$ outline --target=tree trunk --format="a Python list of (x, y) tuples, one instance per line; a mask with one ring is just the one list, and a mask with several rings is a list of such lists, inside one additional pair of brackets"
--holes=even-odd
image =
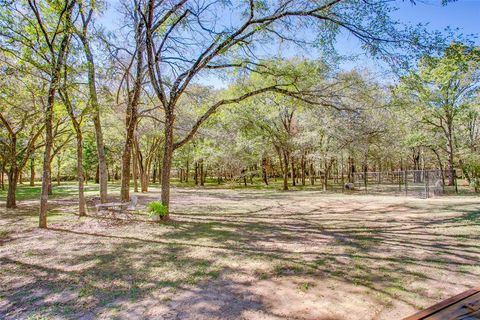
[(267, 169), (267, 159), (264, 157), (262, 160), (262, 174), (264, 183), (268, 186), (268, 182)]
[(198, 163), (196, 160), (195, 164), (194, 179), (195, 185), (198, 185)]
[(142, 86), (144, 66), (143, 60), (144, 56), (143, 57), (144, 46), (142, 38), (143, 26), (143, 22), (139, 22), (139, 25), (137, 26), (135, 38), (137, 43), (135, 81), (133, 90), (128, 93), (128, 101), (126, 119), (126, 136), (122, 158), (121, 196), (121, 200), (125, 202), (130, 200), (129, 194), (130, 178), (130, 169), (133, 145), (134, 143), (134, 136), (138, 118), (138, 106)]
[[(96, 140), (96, 145), (99, 168), (98, 178), (100, 186), (100, 202), (105, 203), (107, 199), (107, 192), (108, 174), (103, 135), (100, 117), (100, 111), (97, 94), (96, 83), (96, 74), (94, 60), (87, 35), (84, 34), (80, 37), (83, 44), (83, 47), (87, 62), (88, 78), (90, 101), (92, 109), (92, 118), (94, 125)], [(87, 29), (85, 27), (85, 34)]]
[(448, 125), (447, 134), (448, 132), (447, 141), (447, 153), (448, 155), (447, 159), (448, 183), (447, 181), (449, 187), (454, 185), (454, 172), (453, 174), (454, 168), (454, 142), (452, 126), (451, 124)]
[(99, 167), (99, 165), (97, 164), (96, 168), (95, 179), (95, 183), (98, 184), (100, 183), (99, 170), (100, 172)]
[(34, 186), (35, 184), (35, 159), (33, 156), (30, 160), (30, 186)]
[(204, 186), (204, 182), (205, 178), (204, 173), (205, 175), (204, 170), (204, 163), (202, 158), (200, 161), (200, 186)]
[(60, 181), (61, 179), (60, 172), (61, 164), (61, 160), (59, 156), (57, 158), (57, 184), (58, 186), (62, 183)]
[(79, 216), (86, 216), (86, 202), (84, 194), (84, 184), (83, 161), (83, 139), (82, 134), (78, 126), (76, 135), (77, 143), (77, 177), (78, 181), (79, 201)]
[(343, 155), (342, 153), (341, 160), (341, 180), (342, 190), (343, 192), (345, 188), (344, 171), (344, 160)]
[[(50, 170), (50, 175), (48, 179), (49, 179), (48, 184), (48, 195), (53, 195), (53, 188), (51, 178), (51, 172)], [(51, 165), (50, 163), (50, 167), (51, 169)]]
[(122, 155), (121, 181), (121, 193), (120, 191), (121, 201), (126, 202), (130, 200), (129, 192), (130, 184), (131, 159), (131, 150), (133, 137), (127, 134), (126, 140), (124, 145), (124, 149)]
[(151, 167), (151, 163), (147, 158), (145, 161), (145, 164), (141, 166), (142, 169), (140, 178), (141, 186), (141, 192), (148, 192), (150, 173)]
[(19, 173), (18, 169), (15, 164), (12, 164), (12, 166), (8, 172), (7, 176), (8, 178), (8, 187), (7, 200), (6, 207), (9, 208), (16, 208), (16, 192), (18, 181), (18, 173)]
[(2, 166), (0, 168), (0, 182), (1, 190), (5, 190), (4, 180), (4, 176), (5, 168), (3, 163)]
[(310, 163), (310, 168), (309, 172), (310, 180), (311, 185), (313, 186), (315, 182), (315, 174), (313, 164), (313, 162)]
[(39, 216), (39, 228), (46, 228), (47, 226), (48, 195), (49, 195), (51, 171), (51, 154), (53, 143), (53, 128), (52, 124), (53, 120), (53, 108), (55, 101), (56, 90), (59, 79), (59, 75), (60, 70), (54, 75), (50, 85), (47, 104), (45, 112), (45, 141), (43, 165), (42, 185), (41, 194)]
[[(171, 168), (173, 152), (173, 133), (174, 119), (172, 115), (167, 114), (165, 118), (165, 126), (164, 130), (165, 138), (164, 147), (162, 168), (161, 183), (161, 200), (163, 204), (169, 209), (170, 194), (170, 180)], [(169, 220), (169, 213), (167, 210), (167, 214), (164, 218), (164, 220)]]
[(323, 179), (324, 177), (323, 186), (323, 191), (327, 191), (328, 179), (328, 166), (327, 161), (325, 161), (324, 168), (324, 175)]
[(291, 156), (291, 169), (292, 185), (295, 186), (296, 186), (296, 180), (295, 182), (296, 178), (295, 165), (295, 160), (294, 156)]
[(288, 184), (289, 166), (289, 158), (288, 153), (287, 151), (283, 151), (283, 166), (284, 164), (283, 173), (283, 190), (288, 190)]
[(348, 160), (348, 181), (349, 183), (353, 183), (354, 181), (355, 172), (356, 172), (354, 160), (351, 156), (349, 156), (347, 162)]
[(305, 161), (305, 157), (306, 156), (302, 155), (301, 160), (301, 182), (304, 187), (305, 185), (305, 175), (306, 177), (305, 172), (306, 166)]
[(135, 150), (133, 150), (132, 153), (133, 157), (132, 158), (132, 171), (134, 187), (134, 192), (138, 193), (138, 161), (137, 154)]
[(189, 161), (187, 158), (186, 165), (185, 180), (186, 183), (190, 182), (189, 181)]
[[(141, 169), (141, 177), (140, 175), (141, 189), (142, 193), (144, 192), (148, 192), (149, 183), (150, 181), (150, 177), (151, 163), (149, 159), (145, 159), (145, 164), (140, 167)], [(139, 162), (140, 164), (140, 160), (139, 158)]]
[(162, 165), (163, 160), (161, 155), (162, 153), (162, 152), (160, 149), (159, 155), (157, 159), (158, 163), (157, 174), (157, 180), (159, 184), (161, 184), (162, 168), (161, 163)]
[(420, 151), (415, 148), (413, 150), (412, 160), (413, 158), (413, 165), (414, 175), (413, 173), (414, 182), (417, 183), (421, 182), (421, 176), (419, 171), (420, 169)]
[(445, 173), (443, 169), (443, 165), (442, 160), (439, 153), (438, 153), (436, 149), (432, 148), (431, 149), (437, 158), (439, 169), (440, 167), (440, 174), (442, 181), (442, 191), (445, 191)]
[(141, 186), (141, 192), (148, 192), (149, 177), (149, 173), (148, 171), (144, 171), (140, 178)]

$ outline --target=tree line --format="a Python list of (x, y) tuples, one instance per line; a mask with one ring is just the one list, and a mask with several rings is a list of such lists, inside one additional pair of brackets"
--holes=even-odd
[[(333, 170), (351, 173), (358, 168), (377, 170), (420, 166), (451, 169), (459, 167), (469, 181), (478, 188), (478, 48), (466, 43), (450, 43), (445, 34), (428, 32), (421, 27), (404, 26), (390, 18), (391, 4), (380, 0), (363, 3), (339, 0), (325, 1), (169, 1), (141, 0), (121, 1), (118, 9), (122, 26), (108, 31), (100, 24), (109, 2), (70, 0), (40, 1), (3, 1), (0, 8), (1, 87), (0, 102), (2, 187), (4, 172), (8, 180), (7, 208), (16, 208), (16, 186), (28, 170), (33, 185), (37, 164), (41, 164), (42, 181), (39, 227), (47, 227), (48, 200), (55, 168), (57, 179), (74, 177), (78, 180), (79, 216), (86, 215), (84, 186), (90, 176), (100, 184), (100, 202), (106, 202), (108, 194), (108, 180), (120, 180), (121, 199), (128, 202), (131, 185), (146, 193), (150, 183), (161, 183), (161, 203), (169, 207), (171, 174), (175, 172), (182, 181), (193, 179), (202, 185), (208, 172), (220, 181), (239, 177), (245, 180), (258, 173), (267, 185), (270, 177), (282, 176), (284, 190), (298, 181), (302, 184), (322, 171), (325, 180)], [(368, 53), (408, 72), (395, 82), (384, 84), (366, 70), (342, 71), (335, 67), (335, 37), (343, 31), (359, 40)], [(294, 50), (316, 48), (320, 58), (276, 58), (271, 52), (286, 44)], [(222, 87), (208, 85), (211, 79), (222, 79)]]

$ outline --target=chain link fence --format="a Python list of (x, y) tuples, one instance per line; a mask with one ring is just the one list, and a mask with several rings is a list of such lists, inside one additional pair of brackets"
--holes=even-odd
[[(353, 186), (354, 190), (367, 193), (380, 193), (412, 196), (422, 198), (427, 198), (444, 195), (444, 194), (457, 192), (457, 187), (456, 174), (455, 170), (451, 171), (443, 170), (406, 170), (404, 171), (376, 172), (357, 172), (353, 174)], [(453, 181), (449, 186), (448, 181)]]

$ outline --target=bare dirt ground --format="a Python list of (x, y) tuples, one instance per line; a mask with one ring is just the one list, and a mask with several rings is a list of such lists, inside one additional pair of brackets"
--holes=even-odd
[[(37, 201), (22, 201), (18, 210), (1, 211), (0, 217), (0, 319), (333, 319), (399, 319), (449, 296), (480, 284), (480, 199), (473, 197), (456, 197), (426, 200), (396, 197), (327, 194), (305, 191), (294, 192), (182, 189), (177, 188), (172, 191), (172, 223), (160, 225), (141, 221), (115, 221), (96, 217), (78, 218), (75, 214), (75, 198), (54, 199), (48, 231), (37, 229)], [(159, 198), (158, 189), (144, 195), (139, 195), (141, 205)], [(136, 220), (147, 220), (145, 215), (135, 215)]]

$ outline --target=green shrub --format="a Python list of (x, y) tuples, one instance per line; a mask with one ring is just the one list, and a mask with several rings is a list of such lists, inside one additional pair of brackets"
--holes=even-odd
[(463, 164), (462, 168), (465, 175), (471, 187), (474, 187), (476, 193), (480, 191), (480, 157), (476, 156), (477, 157), (471, 157), (467, 158), (462, 164)]
[(159, 218), (165, 217), (168, 213), (168, 207), (164, 205), (161, 201), (154, 201), (149, 203), (148, 204), (148, 210), (150, 217), (161, 217)]

